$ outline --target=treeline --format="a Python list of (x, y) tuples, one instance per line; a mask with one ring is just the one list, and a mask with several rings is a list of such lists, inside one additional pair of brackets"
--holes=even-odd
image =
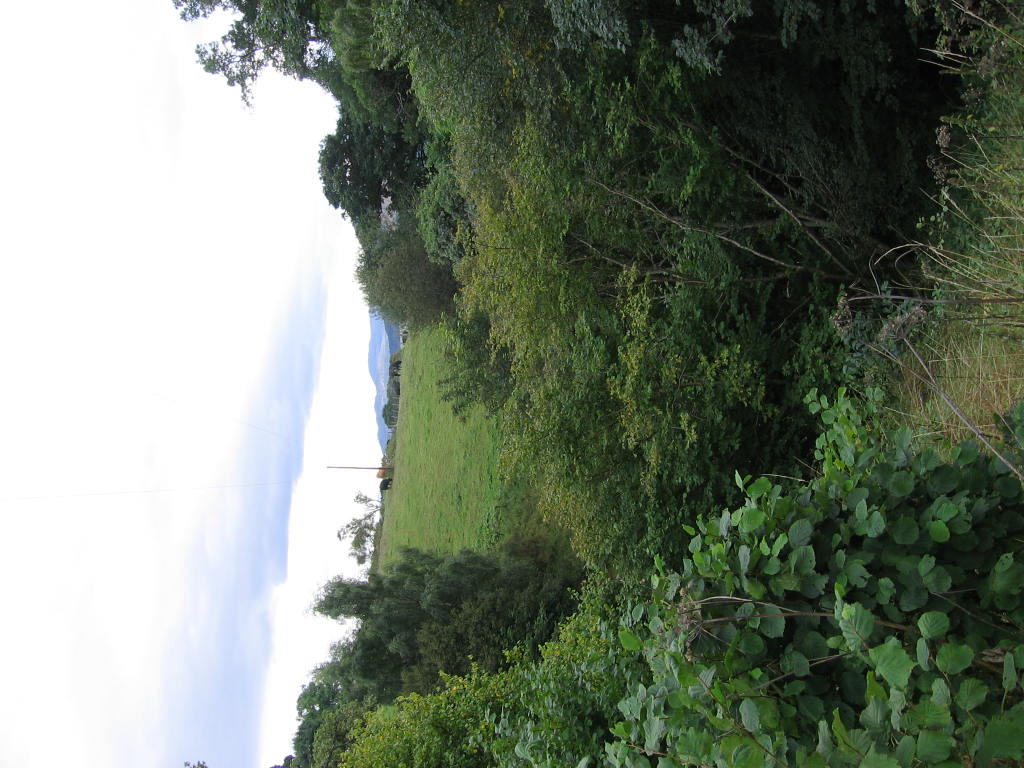
[(530, 549), (522, 547), (512, 554), (485, 554), (466, 551), (446, 558), (415, 550), (404, 550), (397, 562), (385, 571), (372, 571), (365, 580), (336, 578), (324, 586), (314, 605), (315, 612), (331, 618), (359, 620), (352, 635), (332, 646), (330, 658), (315, 669), (297, 701), (299, 724), (294, 743), (294, 755), (284, 764), (295, 768), (337, 765), (339, 756), (352, 745), (351, 733), (367, 713), (410, 693), (432, 694), (442, 683), (441, 672), (460, 676), (475, 671), (493, 673), (507, 667), (505, 650), (518, 647), (532, 653), (553, 634), (558, 623), (576, 604), (568, 588), (578, 585), (581, 574), (567, 559), (556, 563), (526, 557)]

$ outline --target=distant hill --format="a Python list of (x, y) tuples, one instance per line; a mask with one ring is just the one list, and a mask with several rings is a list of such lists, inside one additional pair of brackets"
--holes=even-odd
[(370, 313), (370, 339), (368, 353), (368, 368), (376, 388), (374, 403), (374, 411), (377, 422), (378, 438), (382, 452), (386, 449), (389, 431), (381, 416), (381, 412), (387, 400), (388, 375), (390, 358), (401, 347), (400, 332), (396, 326), (381, 317), (371, 308)]

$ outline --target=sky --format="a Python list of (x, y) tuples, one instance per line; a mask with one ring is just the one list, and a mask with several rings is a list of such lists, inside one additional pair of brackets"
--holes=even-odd
[(357, 248), (351, 228), (323, 199), (317, 174), (318, 142), (335, 127), (336, 104), (315, 86), (268, 74), (256, 87), (253, 109), (245, 108), (237, 91), (195, 64), (194, 45), (218, 37), (223, 25), (181, 23), (170, 0), (107, 0), (101, 4), (56, 0), (45, 11), (23, 3), (4, 10), (8, 39), (0, 50), (0, 218), (0, 606), (0, 766), (173, 766), (204, 759), (211, 768), (268, 768), (289, 753), (299, 686), (345, 629), (308, 611), (318, 585), (338, 574), (358, 571), (334, 532), (359, 511), (352, 497), (377, 490), (373, 475), (326, 469), (327, 464), (371, 464), (379, 460), (367, 359), (368, 314), (352, 278)]

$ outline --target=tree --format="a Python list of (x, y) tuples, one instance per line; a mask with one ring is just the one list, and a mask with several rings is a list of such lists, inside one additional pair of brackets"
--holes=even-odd
[(559, 618), (571, 609), (573, 601), (566, 588), (578, 581), (580, 575), (574, 565), (542, 566), (536, 562), (466, 551), (443, 559), (409, 548), (389, 571), (371, 573), (366, 581), (338, 578), (324, 586), (313, 610), (333, 618), (358, 618), (361, 623), (350, 643), (335, 648), (333, 665), (314, 674), (321, 683), (332, 677), (342, 689), (356, 681), (367, 682), (377, 701), (387, 701), (399, 693), (432, 691), (438, 684), (438, 672), (465, 674), (470, 671), (470, 655), (483, 670), (494, 671), (505, 665), (504, 651), (520, 644), (532, 649), (549, 638)]
[(332, 206), (342, 209), (355, 224), (364, 219), (378, 219), (386, 207), (398, 208), (403, 199), (410, 197), (423, 174), (423, 152), (420, 143), (411, 143), (399, 129), (392, 129), (376, 123), (359, 121), (343, 108), (338, 120), (335, 133), (324, 138), (320, 151), (320, 174), (325, 197)]
[(454, 311), (453, 299), (457, 285), (450, 268), (433, 263), (428, 258), (414, 221), (409, 217), (401, 217), (394, 227), (380, 225), (373, 227), (369, 222), (359, 230), (363, 247), (356, 274), (368, 304), (378, 309), (380, 314), (400, 326), (423, 327)]
[(355, 502), (363, 506), (366, 511), (362, 515), (355, 518), (338, 530), (337, 535), (340, 541), (351, 539), (351, 552), (359, 565), (364, 565), (370, 556), (378, 523), (378, 515), (381, 511), (381, 505), (364, 494), (358, 492), (354, 498)]
[(321, 25), (316, 0), (173, 0), (183, 20), (190, 21), (210, 17), (216, 10), (237, 14), (229, 29), (219, 40), (198, 46), (196, 50), (201, 65), (207, 72), (223, 75), (231, 86), (240, 86), (245, 103), (250, 101), (252, 84), (267, 66), (295, 77), (316, 79), (318, 70), (331, 64), (333, 56)]

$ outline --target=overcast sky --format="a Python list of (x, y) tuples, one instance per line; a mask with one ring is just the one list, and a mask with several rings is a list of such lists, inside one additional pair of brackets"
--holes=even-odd
[(375, 491), (374, 478), (324, 468), (327, 464), (373, 464), (379, 457), (367, 367), (368, 316), (352, 280), (356, 246), (349, 226), (322, 199), (316, 170), (318, 142), (335, 127), (336, 105), (315, 87), (268, 75), (256, 88), (254, 110), (244, 109), (237, 92), (195, 65), (194, 47), (220, 31), (179, 21), (171, 0), (108, 0), (101, 4), (59, 0), (42, 9), (22, 2), (4, 10), (8, 38), (0, 49), (4, 107), (0, 130), (0, 435), (0, 577), (4, 622), (0, 650), (0, 766), (181, 766), (185, 760), (206, 760), (212, 768), (266, 768), (289, 754), (298, 687), (343, 629), (307, 612), (317, 585), (344, 569), (355, 570), (333, 533), (353, 515), (353, 493)]

